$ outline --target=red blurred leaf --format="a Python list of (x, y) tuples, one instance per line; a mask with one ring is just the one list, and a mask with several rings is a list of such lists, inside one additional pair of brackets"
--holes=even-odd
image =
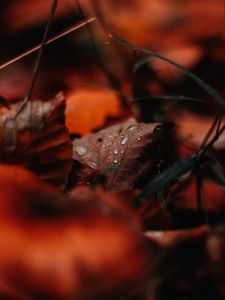
[(128, 295), (141, 288), (141, 283), (146, 270), (146, 264), (143, 240), (138, 223), (130, 210), (122, 205), (117, 197), (100, 190), (93, 191), (88, 188), (78, 188), (67, 198), (42, 182), (37, 177), (21, 168), (1, 165), (0, 170), (0, 187), (1, 191), (0, 200), (0, 295), (4, 298), (19, 299), (96, 299), (119, 299), (124, 293)]

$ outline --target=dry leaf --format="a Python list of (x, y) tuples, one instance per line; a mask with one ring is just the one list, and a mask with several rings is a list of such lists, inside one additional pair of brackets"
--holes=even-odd
[(162, 130), (162, 126), (156, 123), (152, 124), (138, 123), (133, 119), (130, 119), (124, 123), (113, 126), (100, 131), (97, 133), (83, 137), (79, 139), (75, 139), (73, 143), (73, 158), (92, 169), (97, 170), (106, 176), (106, 189), (118, 192), (130, 189), (132, 188), (137, 180), (151, 165), (155, 158), (156, 145), (158, 140), (156, 137), (158, 130)]
[(60, 93), (53, 100), (45, 102), (39, 101), (28, 102), (21, 107), (22, 102), (10, 105), (10, 109), (4, 108), (0, 108), (0, 160), (3, 162), (9, 162), (23, 165), (31, 169), (40, 175), (40, 177), (52, 184), (64, 187), (67, 181), (68, 176), (72, 166), (72, 146), (67, 128), (65, 126), (64, 120), (65, 100), (64, 96)]
[(2, 165), (0, 169), (0, 187), (1, 191), (0, 202), (0, 296), (4, 298), (24, 300), (32, 299), (119, 299), (143, 287), (141, 285), (146, 269), (146, 259), (143, 240), (138, 223), (132, 212), (121, 204), (118, 198), (100, 190), (93, 191), (88, 188), (77, 188), (68, 198), (57, 192), (51, 187), (45, 184), (32, 174), (22, 168)]

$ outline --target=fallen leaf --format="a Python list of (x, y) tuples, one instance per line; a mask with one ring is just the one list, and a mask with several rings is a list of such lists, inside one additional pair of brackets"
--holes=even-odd
[(87, 134), (91, 132), (95, 129), (101, 127), (105, 122), (107, 117), (111, 117), (116, 116), (120, 113), (119, 99), (115, 92), (107, 91), (102, 91), (98, 89), (92, 88), (85, 88), (68, 95), (66, 107), (66, 123), (68, 128), (71, 133), (83, 134)]
[[(170, 201), (170, 206), (177, 211), (199, 211), (197, 197), (196, 183), (193, 176), (189, 176), (185, 180), (177, 184), (174, 188), (170, 195), (171, 200)], [(225, 204), (224, 200), (225, 194), (225, 190), (210, 182), (206, 180), (202, 181), (201, 197), (202, 195), (201, 208), (202, 211), (208, 214), (213, 214), (219, 216), (225, 215)]]
[(102, 174), (106, 176), (106, 182), (105, 186), (107, 190), (119, 192), (133, 188), (134, 185), (137, 180), (152, 164), (155, 158), (156, 146), (160, 137), (156, 134), (162, 131), (163, 126), (156, 123), (144, 124), (146, 123), (138, 123), (133, 119), (129, 119), (128, 121), (102, 130), (94, 134), (85, 136), (79, 139), (75, 139), (73, 143), (73, 158), (92, 169), (97, 170)]
[(27, 102), (24, 106), (21, 101), (11, 105), (9, 109), (4, 107), (0, 108), (0, 161), (19, 164), (27, 167), (39, 174), (41, 178), (52, 184), (64, 187), (67, 181), (72, 165), (72, 144), (70, 140), (69, 133), (64, 123), (64, 118), (65, 100), (64, 96), (60, 93), (53, 100), (45, 102), (41, 101), (37, 101)]
[(20, 167), (5, 165), (0, 165), (0, 187), (1, 191), (0, 202), (0, 295), (5, 299), (101, 299), (120, 299), (126, 294), (139, 293), (142, 288), (143, 279), (146, 273), (146, 258), (144, 243), (138, 222), (131, 211), (121, 203), (117, 197), (101, 190), (91, 190), (87, 188), (79, 188), (74, 190), (68, 198), (41, 181), (37, 177)]
[[(172, 113), (170, 117), (172, 122), (174, 122), (176, 126), (176, 132), (177, 140), (182, 143), (188, 148), (198, 150), (200, 147), (206, 135), (210, 128), (213, 123), (214, 119), (213, 117), (206, 117), (192, 113), (184, 112), (175, 112), (177, 113)], [(225, 149), (225, 133), (223, 132), (217, 142), (215, 142), (214, 147), (217, 149)], [(224, 117), (221, 123), (221, 128), (225, 123)]]

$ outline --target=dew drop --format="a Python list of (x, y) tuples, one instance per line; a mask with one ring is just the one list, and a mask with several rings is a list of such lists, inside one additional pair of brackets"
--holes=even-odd
[(117, 158), (116, 160), (115, 158), (114, 163), (117, 164), (118, 162)]
[(96, 162), (91, 162), (91, 166), (95, 169), (97, 168), (97, 166)]
[(75, 146), (75, 150), (79, 156), (82, 156), (86, 154), (88, 150), (86, 147), (82, 146)]
[(117, 148), (116, 150), (113, 151), (115, 155), (118, 155), (119, 152)]
[(139, 141), (142, 139), (139, 137), (136, 139)]
[(122, 138), (121, 143), (123, 145), (127, 144), (128, 140), (128, 139), (127, 135), (126, 137)]
[(123, 154), (124, 152), (124, 150), (121, 150), (120, 153)]
[(138, 127), (137, 125), (132, 125), (128, 127), (127, 130), (128, 132), (132, 132), (136, 130)]

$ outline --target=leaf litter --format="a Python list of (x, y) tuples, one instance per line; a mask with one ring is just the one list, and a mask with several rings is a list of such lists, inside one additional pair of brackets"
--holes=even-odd
[[(83, 18), (91, 12), (98, 11), (102, 28), (101, 33), (96, 32), (86, 24), (95, 20), (94, 16), (79, 25), (64, 31), (52, 38), (47, 37), (59, 1), (53, 1), (42, 43), (3, 64), (1, 70), (39, 49), (26, 98), (14, 103), (0, 96), (0, 171), (2, 192), (0, 202), (1, 228), (0, 233), (1, 253), (0, 296), (9, 299), (156, 299), (206, 298), (223, 299), (224, 295), (224, 181), (224, 151), (222, 135), (225, 129), (223, 118), (225, 103), (223, 96), (193, 72), (188, 70), (184, 66), (194, 69), (204, 58), (203, 46), (188, 41), (188, 48), (182, 44), (176, 49), (183, 49), (185, 55), (191, 49), (198, 49), (188, 61), (181, 56), (181, 65), (160, 54), (135, 45), (115, 35), (109, 35), (113, 41), (133, 51), (131, 60), (128, 51), (106, 46), (99, 54), (98, 44), (104, 40), (104, 33), (111, 29), (104, 15), (107, 11), (110, 19), (109, 3), (104, 4), (101, 11), (98, 1), (94, 1), (92, 7), (85, 1), (82, 6), (75, 0), (74, 7), (78, 4), (78, 15)], [(44, 60), (42, 55), (46, 45), (82, 26), (87, 26), (89, 49), (85, 54), (88, 60), (91, 52), (95, 53), (95, 63), (84, 63), (85, 71), (95, 75), (99, 81), (95, 87), (104, 85), (106, 80), (117, 96), (115, 101), (120, 109), (113, 115), (103, 108), (100, 122), (93, 122), (99, 111), (93, 110), (84, 95), (85, 109), (73, 112), (63, 94), (59, 93), (50, 101), (39, 100), (33, 95), (39, 88), (37, 79), (42, 77), (41, 64)], [(190, 93), (190, 96), (176, 95), (164, 86), (173, 84), (174, 79), (178, 85), (182, 77), (169, 77), (170, 71), (164, 76), (156, 66), (153, 57), (162, 60), (185, 74), (204, 90), (215, 101), (210, 104), (201, 96)], [(190, 116), (189, 111), (197, 110), (198, 104), (203, 110), (212, 104), (213, 109), (204, 129), (199, 131), (202, 120), (197, 117), (197, 124), (185, 131), (192, 119), (183, 124), (184, 118), (178, 118), (176, 109), (182, 105), (187, 108), (182, 116)], [(112, 55), (113, 59), (119, 56), (124, 68), (118, 79), (116, 68), (108, 69), (108, 59)], [(146, 81), (149, 74), (154, 74), (151, 85), (158, 93), (153, 95), (141, 80)], [(147, 106), (152, 116), (145, 122), (142, 112)], [(130, 8), (135, 7), (145, 15), (142, 4), (130, 4)], [(90, 91), (86, 93), (93, 101), (100, 96)], [(83, 124), (85, 110), (89, 113), (87, 124)], [(76, 45), (76, 56), (85, 57)], [(120, 24), (123, 10), (122, 6), (117, 20)], [(39, 23), (42, 18), (41, 10), (35, 20)], [(62, 11), (62, 16), (70, 5), (68, 1)], [(174, 124), (173, 130), (168, 130), (168, 122)], [(108, 99), (109, 93), (104, 91), (101, 96)], [(134, 85), (138, 75), (140, 87)], [(101, 73), (90, 71), (100, 67)], [(185, 4), (191, 10), (191, 0)], [(145, 58), (138, 59), (140, 51)], [(75, 134), (89, 134), (81, 136), (70, 136)], [(54, 76), (54, 69), (47, 77)], [(73, 88), (74, 98), (78, 92)], [(171, 53), (170, 49), (160, 53)], [(60, 77), (64, 77), (64, 68)], [(209, 36), (216, 34), (210, 31)], [(202, 34), (200, 29), (196, 35)]]

